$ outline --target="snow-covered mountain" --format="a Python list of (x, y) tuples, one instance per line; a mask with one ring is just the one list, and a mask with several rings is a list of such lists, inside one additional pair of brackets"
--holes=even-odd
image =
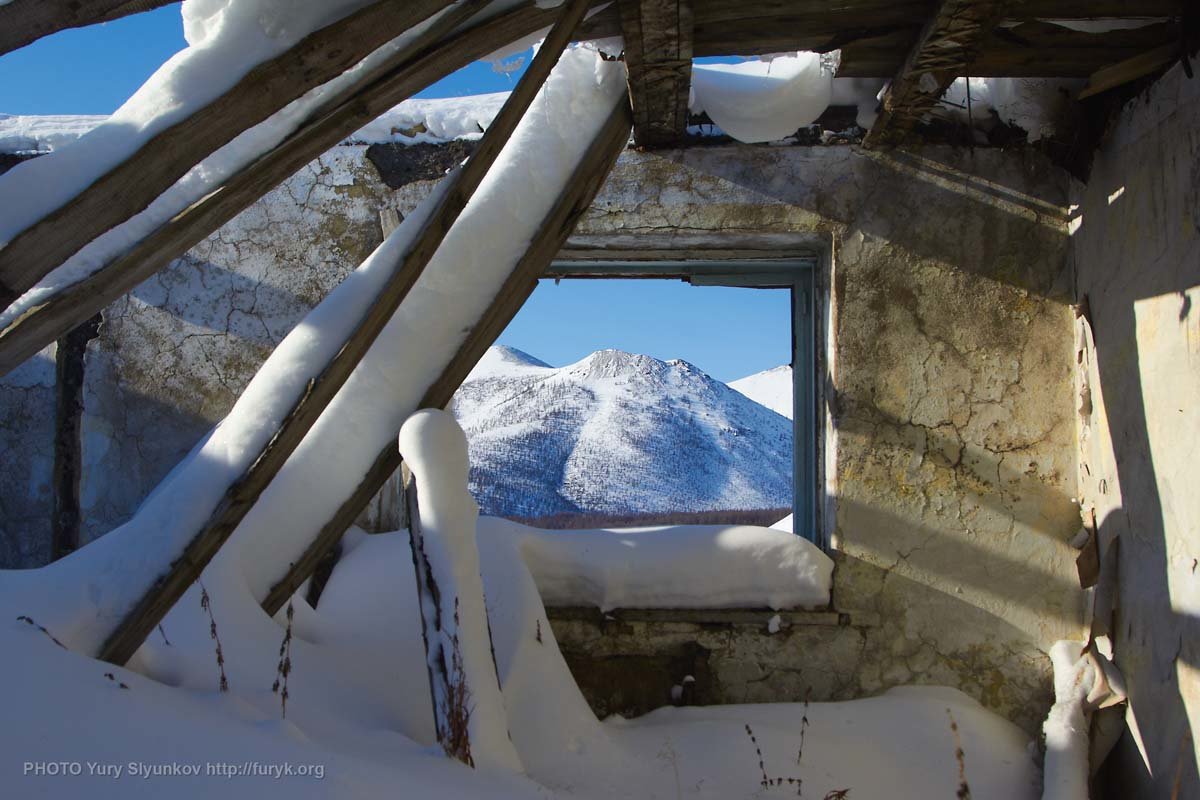
[(793, 384), (792, 369), (788, 364), (776, 367), (730, 382), (729, 386), (754, 401), (789, 419), (793, 418)]
[(613, 514), (650, 512), (780, 508), (791, 505), (791, 424), (785, 419), (681, 360), (668, 361), (612, 350), (598, 351), (576, 363), (557, 369), (523, 352), (507, 347), (492, 347), (457, 392), (452, 408), (467, 434), (470, 446), (472, 491), (485, 514), (532, 517), (580, 511)]

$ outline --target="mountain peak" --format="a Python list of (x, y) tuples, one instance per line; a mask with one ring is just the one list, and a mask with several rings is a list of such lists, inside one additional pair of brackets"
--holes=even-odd
[(531, 370), (553, 369), (549, 364), (519, 349), (502, 345), (493, 345), (486, 352), (468, 376), (467, 380), (523, 374)]

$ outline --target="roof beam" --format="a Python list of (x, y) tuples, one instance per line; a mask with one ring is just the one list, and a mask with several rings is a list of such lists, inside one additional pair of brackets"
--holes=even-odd
[(40, 38), (63, 30), (106, 22), (133, 14), (147, 11), (176, 2), (178, 0), (91, 0), (87, 3), (76, 0), (12, 0), (8, 4), (0, 5), (0, 55), (25, 46)]
[(204, 239), (303, 166), (398, 103), (458, 69), (495, 51), (498, 45), (528, 36), (552, 23), (557, 10), (539, 8), (531, 2), (447, 36), (477, 5), (458, 6), (436, 21), (422, 38), (390, 59), (384, 73), (346, 91), (286, 139), (226, 182), (223, 186), (155, 230), (122, 255), (79, 282), (67, 287), (0, 329), (0, 376), (6, 373), (131, 290)]
[(625, 46), (625, 58), (634, 119), (634, 141), (639, 146), (649, 148), (667, 147), (679, 144), (686, 132), (691, 77), (693, 22), (690, 0), (618, 0), (621, 28)]
[(7, 305), (94, 239), (141, 212), (197, 164), (245, 131), (264, 121), (303, 94), (335, 78), (384, 45), (452, 4), (453, 0), (409, 0), (401, 5), (389, 0), (377, 1), (307, 36), (280, 55), (254, 66), (226, 91), (190, 115), (154, 135), (137, 150), (62, 205), (21, 231), (0, 251), (0, 304)]
[(864, 140), (864, 147), (893, 146), (903, 141), (925, 114), (931, 110), (956, 77), (966, 74), (984, 38), (1004, 16), (1010, 0), (943, 0), (936, 13), (926, 23), (901, 68), (885, 91), (879, 116)]
[[(424, 393), (419, 408), (444, 408), (470, 372), (521, 308), (598, 193), (629, 139), (632, 119), (628, 102), (622, 99), (616, 106), (538, 229), (539, 233), (507, 279), (494, 299), (439, 376)], [(273, 616), (313, 573), (324, 555), (334, 547), (361, 512), (402, 464), (396, 441), (386, 442), (357, 488), (315, 535), (302, 556), (290, 565), (261, 603), (265, 611)]]
[(556, 25), (464, 166), (446, 180), (450, 181), (422, 227), (397, 260), (391, 276), (334, 357), (308, 385), (249, 468), (231, 484), (202, 527), (194, 532), (187, 545), (117, 624), (97, 654), (100, 659), (117, 664), (126, 664), (149, 634), (223, 546), (362, 360), (415, 284), (508, 141), (570, 41), (572, 33), (584, 14), (591, 0), (571, 0), (562, 7)]

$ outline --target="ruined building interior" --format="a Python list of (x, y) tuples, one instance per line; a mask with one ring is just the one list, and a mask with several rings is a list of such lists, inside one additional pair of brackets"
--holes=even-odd
[[(1188, 0), (620, 0), (184, 1), (188, 46), (111, 119), (0, 116), (0, 583), (3, 684), (19, 696), (1, 724), (0, 794), (12, 797), (257, 796), (265, 784), (234, 780), (96, 782), (83, 774), (31, 774), (29, 764), (181, 759), (163, 739), (191, 727), (178, 745), (198, 759), (328, 762), (322, 780), (272, 783), (281, 796), (369, 797), (403, 779), (414, 797), (956, 796), (1075, 798), (1200, 798), (1200, 490), (1200, 111), (1200, 11)], [(793, 531), (675, 527), (680, 551), (629, 537), (641, 563), (625, 565), (607, 542), (481, 516), (466, 494), (466, 441), (443, 409), (541, 279), (634, 277), (789, 289), (793, 307)], [(169, 5), (154, 0), (0, 0), (0, 58), (44, 37)], [(511, 93), (448, 102), (409, 98), (476, 60), (522, 52), (540, 42)], [(943, 774), (903, 748), (945, 738)], [(387, 631), (403, 606), (407, 638)], [(742, 73), (708, 62), (741, 56)]]

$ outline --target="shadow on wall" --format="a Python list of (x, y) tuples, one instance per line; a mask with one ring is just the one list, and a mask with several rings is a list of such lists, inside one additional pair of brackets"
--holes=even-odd
[[(947, 147), (925, 147), (919, 154), (898, 150), (880, 152), (846, 148), (796, 148), (792, 155), (797, 161), (794, 170), (779, 170), (774, 149), (731, 145), (739, 151), (732, 159), (726, 147), (702, 148), (643, 156), (636, 167), (676, 174), (664, 176), (670, 189), (681, 180), (680, 192), (705, 193), (704, 183), (724, 184), (714, 194), (735, 193), (737, 205), (766, 204), (765, 208), (751, 207), (752, 220), (725, 220), (720, 230), (727, 234), (773, 227), (772, 206), (779, 208), (779, 223), (794, 228), (794, 208), (816, 215), (815, 226), (825, 229), (830, 222), (850, 225), (850, 231), (885, 240), (898, 250), (1027, 290), (1036, 295), (1069, 303), (1069, 290), (1059, 269), (1049, 272), (1039, 269), (1053, 259), (1029, 260), (1020, 254), (1065, 252), (1068, 215), (1067, 176), (1033, 150), (969, 150)], [(798, 173), (812, 180), (795, 180)], [(1006, 246), (1020, 241), (1020, 248)]]
[[(1178, 322), (1195, 326), (1187, 293), (1200, 283), (1200, 269), (1194, 264), (1169, 271), (1160, 263), (1133, 263), (1125, 265), (1128, 270), (1140, 265), (1136, 280), (1097, 281), (1081, 271), (1081, 289), (1087, 291), (1095, 333), (1094, 357), (1100, 384), (1091, 388), (1102, 397), (1106, 409), (1122, 505), (1112, 508), (1100, 521), (1100, 539), (1104, 546), (1120, 536), (1119, 590), (1115, 647), (1116, 659), (1127, 680), (1130, 705), (1144, 748), (1144, 754), (1129, 731), (1104, 777), (1107, 798), (1134, 797), (1151, 785), (1155, 797), (1173, 797), (1177, 780), (1181, 799), (1200, 791), (1200, 764), (1195, 750), (1197, 733), (1189, 722), (1188, 704), (1194, 715), (1200, 708), (1200, 617), (1177, 609), (1172, 600), (1170, 553), (1183, 549), (1172, 539), (1198, 536), (1197, 530), (1186, 530), (1187, 504), (1195, 504), (1195, 453), (1172, 452), (1160, 423), (1157, 440), (1152, 442), (1147, 406), (1147, 391), (1162, 393), (1161, 376), (1145, 367), (1139, 345), (1136, 304), (1141, 300), (1168, 295), (1179, 297)], [(1106, 226), (1123, 223), (1115, 208), (1110, 219), (1089, 217), (1084, 225)], [(1165, 481), (1186, 492), (1164, 502), (1159, 486)], [(1195, 408), (1196, 397), (1175, 397), (1181, 411)], [(1200, 236), (1200, 220), (1193, 220), (1196, 236)], [(1193, 561), (1190, 574), (1200, 577)]]

